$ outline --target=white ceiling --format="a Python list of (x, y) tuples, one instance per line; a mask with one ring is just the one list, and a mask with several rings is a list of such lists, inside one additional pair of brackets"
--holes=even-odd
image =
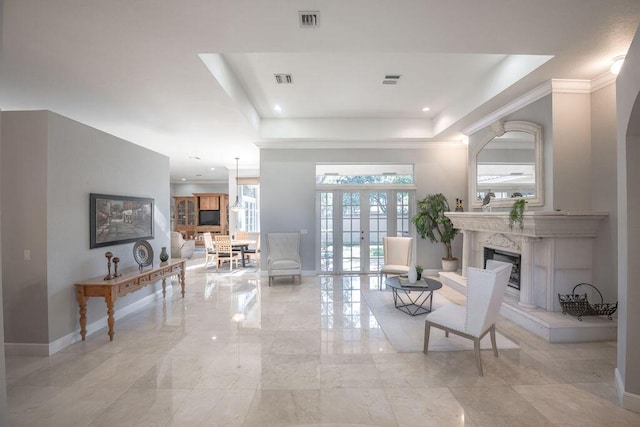
[[(0, 78), (0, 106), (1, 110), (47, 109), (170, 156), (172, 181), (226, 181), (238, 155), (241, 169), (256, 169), (259, 164), (258, 144), (266, 146), (311, 141), (336, 144), (377, 139), (392, 143), (410, 140), (459, 143), (461, 130), (515, 98), (551, 79), (594, 79), (606, 74), (612, 58), (626, 52), (640, 21), (639, 0), (446, 0), (404, 0), (400, 2), (369, 0), (224, 0), (102, 0), (4, 0)], [(320, 11), (320, 26), (314, 30), (298, 27), (299, 10)], [(292, 85), (276, 85), (275, 73), (292, 73)], [(398, 85), (381, 85), (385, 74), (401, 74)], [(283, 113), (273, 111), (274, 104), (282, 105)]]

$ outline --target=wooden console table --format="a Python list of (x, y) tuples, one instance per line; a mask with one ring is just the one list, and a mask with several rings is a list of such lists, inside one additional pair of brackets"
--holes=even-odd
[(163, 298), (166, 294), (166, 279), (178, 274), (183, 299), (185, 293), (185, 283), (186, 259), (170, 259), (170, 260), (150, 269), (139, 270), (139, 268), (131, 268), (124, 270), (120, 276), (114, 279), (106, 280), (102, 277), (91, 279), (75, 284), (77, 301), (79, 305), (81, 334), (83, 342), (86, 336), (86, 315), (87, 309), (86, 298), (91, 297), (104, 297), (107, 306), (108, 324), (108, 334), (112, 342), (114, 334), (114, 304), (117, 298), (140, 289), (161, 279), (162, 281)]

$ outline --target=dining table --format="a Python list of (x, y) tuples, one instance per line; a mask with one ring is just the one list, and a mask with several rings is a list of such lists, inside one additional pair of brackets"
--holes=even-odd
[(245, 251), (251, 244), (255, 244), (257, 242), (254, 240), (239, 240), (233, 239), (232, 238), (231, 243), (232, 248), (241, 250), (240, 251), (242, 260), (242, 267), (246, 267)]

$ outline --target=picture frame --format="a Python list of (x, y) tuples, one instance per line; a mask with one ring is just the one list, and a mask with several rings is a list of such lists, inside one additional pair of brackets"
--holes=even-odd
[(133, 242), (142, 239), (154, 239), (154, 199), (150, 198), (90, 193), (90, 249)]

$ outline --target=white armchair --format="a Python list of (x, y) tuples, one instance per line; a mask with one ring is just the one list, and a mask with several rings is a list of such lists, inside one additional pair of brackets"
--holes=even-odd
[(384, 260), (384, 264), (380, 271), (380, 275), (385, 277), (389, 274), (395, 275), (408, 274), (411, 262), (412, 244), (413, 238), (405, 237), (384, 237), (383, 240)]
[(293, 276), (295, 282), (295, 276), (298, 276), (299, 283), (301, 283), (301, 261), (299, 252), (300, 242), (300, 233), (267, 233), (268, 269), (269, 285), (270, 287), (274, 277), (281, 276)]
[(172, 231), (170, 236), (171, 246), (171, 258), (191, 258), (193, 254), (195, 247), (195, 240), (185, 240), (182, 235), (182, 234), (176, 231)]
[(481, 377), (483, 373), (480, 352), (480, 340), (489, 332), (495, 357), (498, 357), (495, 333), (495, 324), (503, 299), (506, 288), (511, 274), (512, 264), (491, 260), (487, 263), (487, 269), (468, 268), (467, 297), (467, 306), (461, 306), (454, 304), (448, 304), (428, 314), (425, 321), (424, 354), (428, 351), (430, 328), (434, 327), (444, 330), (447, 337), (451, 333), (473, 340), (476, 363)]

